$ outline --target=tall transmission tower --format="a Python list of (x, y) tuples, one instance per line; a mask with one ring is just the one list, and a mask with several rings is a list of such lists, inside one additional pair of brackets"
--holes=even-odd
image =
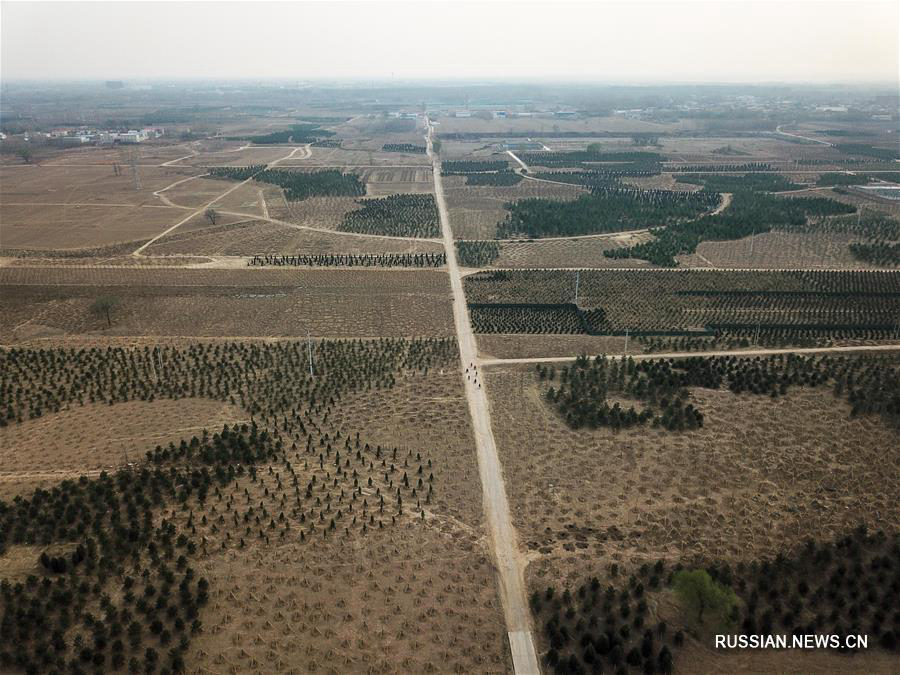
[(137, 167), (137, 150), (132, 150), (130, 154), (130, 163), (134, 185), (134, 189), (137, 191), (140, 191), (142, 187)]

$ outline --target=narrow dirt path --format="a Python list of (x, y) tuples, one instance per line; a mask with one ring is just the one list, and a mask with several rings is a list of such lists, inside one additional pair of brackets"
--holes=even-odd
[(520, 165), (521, 169), (526, 173), (530, 171), (529, 167), (516, 155), (510, 150), (506, 150), (507, 154), (516, 162)]
[(722, 212), (732, 203), (733, 195), (732, 193), (720, 193), (722, 197), (722, 202), (716, 207), (717, 208), (708, 214), (710, 215), (716, 215)]
[(540, 671), (533, 642), (530, 610), (527, 603), (524, 576), (525, 560), (519, 549), (516, 532), (512, 524), (501, 468), (491, 426), (490, 410), (484, 382), (479, 380), (476, 343), (470, 322), (442, 185), (439, 158), (433, 154), (431, 125), (426, 117), (426, 144), (428, 156), (432, 159), (435, 196), (438, 207), (453, 297), (453, 310), (461, 361), (461, 374), (467, 376), (464, 384), (471, 416), (483, 493), (483, 505), (492, 541), (514, 670), (517, 675), (537, 675)]
[[(706, 357), (733, 356), (737, 357), (750, 356), (764, 356), (786, 354), (852, 353), (857, 352), (900, 351), (900, 343), (877, 345), (841, 346), (827, 347), (753, 349), (739, 350), (729, 350), (631, 354), (627, 355), (619, 354), (607, 354), (607, 358), (631, 358), (635, 360)], [(578, 356), (563, 356), (561, 357), (501, 358), (482, 359), (480, 363), (484, 366), (509, 365), (535, 363), (549, 363), (571, 361), (575, 361)]]
[(173, 202), (166, 196), (161, 194), (178, 185), (200, 178), (210, 175), (206, 173), (194, 176), (191, 176), (174, 182), (159, 190), (153, 192), (152, 194), (161, 200), (165, 206), (182, 209), (189, 210), (193, 207), (191, 207), (177, 204)]
[[(197, 209), (192, 211), (183, 219), (177, 223), (151, 239), (134, 251), (132, 255), (136, 257), (141, 257), (143, 251), (152, 244), (174, 231), (182, 225), (203, 212), (217, 202), (254, 179), (255, 174), (245, 180), (237, 183), (226, 191), (214, 198)], [(282, 162), (293, 158), (298, 151), (304, 151), (304, 158), (309, 158), (311, 155), (310, 143), (305, 145), (295, 148), (286, 156), (275, 160), (265, 165), (263, 170), (275, 167)], [(163, 199), (162, 195), (156, 195)], [(197, 177), (195, 176), (189, 178), (192, 179)]]
[(798, 134), (787, 132), (782, 130), (782, 125), (778, 125), (776, 128), (776, 133), (782, 135), (800, 139), (811, 142), (821, 144), (832, 147), (832, 143), (818, 139), (805, 136)]

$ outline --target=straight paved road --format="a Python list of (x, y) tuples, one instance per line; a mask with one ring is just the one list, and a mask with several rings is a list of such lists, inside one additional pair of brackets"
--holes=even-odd
[(518, 546), (516, 533), (512, 525), (501, 469), (491, 426), (489, 403), (486, 394), (485, 385), (477, 368), (477, 347), (470, 323), (441, 181), (440, 160), (433, 152), (431, 140), (432, 129), (427, 119), (428, 131), (426, 136), (427, 152), (433, 163), (434, 185), (453, 296), (454, 317), (461, 358), (461, 369), (466, 377), (465, 386), (475, 438), (485, 513), (492, 540), (514, 669), (517, 675), (537, 675), (540, 671), (533, 642), (530, 611), (527, 603), (524, 579), (524, 561)]

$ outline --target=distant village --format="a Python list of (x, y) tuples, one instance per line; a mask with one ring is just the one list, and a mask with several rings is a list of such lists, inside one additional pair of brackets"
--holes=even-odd
[(28, 132), (11, 136), (0, 132), (0, 140), (14, 139), (29, 142), (33, 140), (38, 140), (56, 145), (69, 146), (79, 146), (89, 144), (103, 145), (122, 144), (135, 144), (150, 140), (159, 138), (165, 135), (165, 129), (156, 127), (127, 130), (103, 130), (84, 126), (80, 127), (66, 127), (53, 129), (48, 132)]

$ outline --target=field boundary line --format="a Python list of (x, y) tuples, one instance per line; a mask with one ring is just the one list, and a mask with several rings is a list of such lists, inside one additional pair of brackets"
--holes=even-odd
[[(809, 347), (733, 350), (722, 350), (621, 354), (604, 354), (608, 359), (620, 359), (630, 358), (634, 360), (670, 359), (697, 357), (720, 357), (724, 356), (745, 357), (791, 354), (847, 353), (881, 351), (889, 352), (900, 351), (900, 342), (880, 345), (837, 346), (831, 347)], [(575, 361), (580, 356), (561, 356), (557, 357), (490, 358), (483, 358), (478, 362), (486, 367), (534, 363), (549, 363)]]

